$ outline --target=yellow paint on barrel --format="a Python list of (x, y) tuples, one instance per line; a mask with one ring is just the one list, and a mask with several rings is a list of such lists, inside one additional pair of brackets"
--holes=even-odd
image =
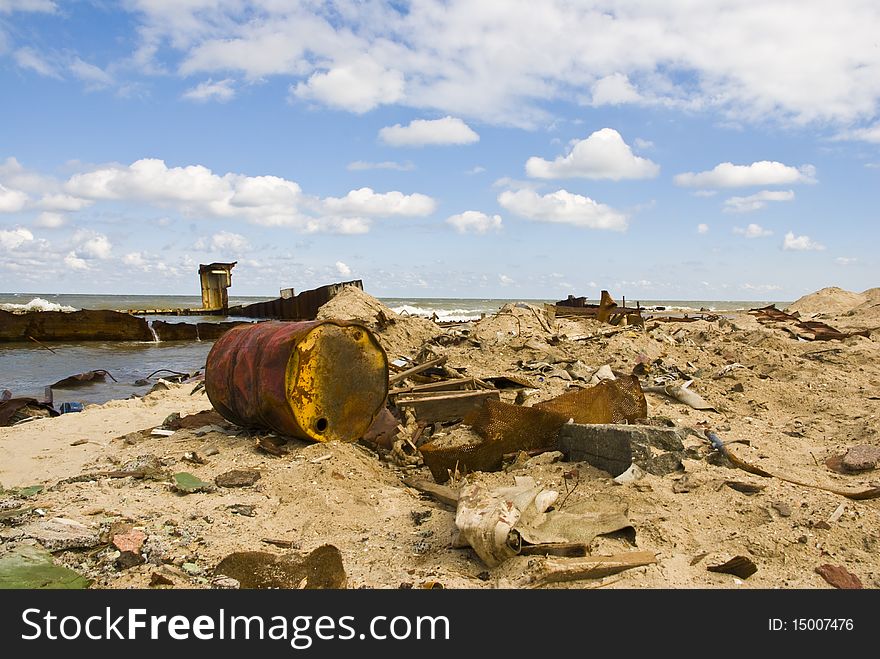
[(219, 339), (209, 354), (206, 370), (206, 390), (212, 403), (223, 416), (239, 425), (267, 428), (283, 434), (319, 441), (355, 441), (363, 435), (383, 406), (387, 395), (388, 369), (386, 354), (373, 334), (364, 326), (340, 321), (312, 321), (301, 323), (263, 323), (231, 330)]

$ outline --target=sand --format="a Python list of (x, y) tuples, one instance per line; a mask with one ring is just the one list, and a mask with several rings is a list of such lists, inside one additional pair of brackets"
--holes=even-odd
[[(342, 296), (327, 313), (342, 315), (346, 308), (377, 331), (390, 354), (413, 356), (427, 344), (453, 368), (476, 377), (516, 373), (537, 383), (527, 404), (553, 397), (574, 385), (586, 386), (565, 370), (590, 373), (606, 363), (623, 374), (657, 359), (692, 376), (694, 389), (719, 411), (697, 411), (659, 394), (647, 394), (650, 418), (697, 430), (686, 439), (685, 470), (617, 486), (608, 474), (583, 463), (549, 463), (536, 457), (511, 469), (480, 476), (493, 485), (512, 485), (515, 475), (528, 475), (578, 502), (611, 495), (625, 504), (636, 533), (635, 547), (623, 539), (598, 538), (591, 547), (596, 554), (643, 549), (655, 553), (658, 563), (597, 581), (570, 582), (564, 588), (831, 588), (814, 570), (825, 563), (845, 567), (870, 588), (880, 587), (880, 500), (855, 501), (826, 491), (755, 475), (716, 463), (708, 442), (698, 434), (708, 425), (724, 440), (748, 440), (735, 446), (738, 454), (766, 470), (810, 484), (852, 489), (880, 486), (880, 469), (845, 475), (829, 470), (824, 461), (856, 445), (880, 446), (880, 331), (834, 342), (804, 342), (763, 326), (747, 313), (714, 321), (648, 323), (646, 331), (615, 328), (586, 320), (554, 319), (523, 305), (469, 326), (471, 335), (457, 343), (448, 339), (462, 329), (445, 330), (421, 319), (398, 317), (383, 331), (375, 317), (382, 305), (362, 292)], [(306, 552), (330, 541), (341, 550), (349, 587), (394, 588), (436, 581), (448, 588), (494, 588), (529, 570), (529, 558), (517, 557), (490, 571), (470, 548), (455, 548), (454, 510), (419, 494), (401, 482), (407, 475), (432, 480), (425, 466), (399, 466), (361, 444), (288, 442), (286, 456), (272, 456), (256, 448), (257, 437), (228, 424), (210, 431), (178, 430), (170, 438), (132, 432), (157, 428), (170, 413), (190, 414), (211, 408), (206, 397), (189, 383), (135, 399), (88, 407), (84, 412), (0, 429), (0, 483), (7, 488), (42, 484), (48, 489), (26, 501), (40, 509), (14, 524), (0, 525), (0, 554), (32, 540), (47, 518), (69, 518), (105, 533), (124, 522), (144, 529), (144, 565), (117, 568), (112, 546), (58, 551), (55, 559), (95, 580), (93, 588), (147, 587), (154, 572), (168, 577), (176, 587), (211, 587), (212, 569), (233, 551), (285, 552), (262, 539), (281, 539)], [(169, 473), (187, 471), (207, 482), (232, 469), (254, 469), (262, 476), (253, 486), (182, 495), (172, 490), (168, 479), (106, 478), (56, 485), (60, 481), (85, 473), (113, 470), (144, 454), (158, 457)], [(846, 296), (848, 306), (800, 306), (823, 314), (834, 308), (825, 321), (840, 329), (878, 326), (868, 292)], [(748, 579), (707, 571), (707, 566), (735, 555), (748, 556), (759, 569)], [(730, 488), (728, 481), (762, 488), (750, 495)], [(188, 463), (185, 456), (195, 450), (207, 463)], [(811, 299), (833, 301), (825, 289)], [(535, 363), (549, 364), (550, 369), (530, 370)], [(511, 402), (515, 393), (503, 391), (502, 398)], [(563, 475), (577, 468), (576, 481)], [(722, 368), (741, 364), (720, 377)]]

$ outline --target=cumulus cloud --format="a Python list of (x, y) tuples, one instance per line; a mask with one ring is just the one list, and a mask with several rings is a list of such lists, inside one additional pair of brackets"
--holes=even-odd
[(863, 141), (876, 144), (880, 142), (880, 122), (878, 122), (866, 127), (849, 129), (841, 132), (836, 137), (837, 140), (850, 140)]
[(642, 100), (641, 96), (629, 80), (627, 75), (620, 73), (617, 73), (604, 77), (595, 82), (591, 88), (591, 105), (595, 106), (610, 105), (619, 105), (627, 103), (636, 103)]
[(415, 170), (415, 165), (411, 162), (399, 163), (395, 161), (369, 162), (367, 161), (354, 161), (345, 166), (348, 171), (381, 170), (410, 171)]
[(852, 265), (858, 261), (858, 259), (854, 257), (835, 257), (835, 263), (844, 266)]
[(746, 228), (736, 227), (732, 229), (733, 233), (742, 235), (747, 238), (756, 238), (769, 236), (773, 234), (773, 232), (764, 228), (757, 224), (751, 223)]
[(628, 223), (628, 216), (606, 205), (597, 202), (588, 197), (571, 193), (563, 189), (542, 196), (533, 190), (522, 189), (517, 191), (504, 191), (498, 197), (498, 204), (519, 216), (536, 221), (569, 224), (579, 227), (595, 229), (605, 229), (621, 231), (626, 230)]
[(460, 145), (471, 144), (479, 141), (479, 135), (462, 120), (451, 116), (447, 116), (440, 119), (432, 120), (425, 120), (419, 119), (411, 121), (407, 126), (397, 124), (379, 129), (379, 140), (388, 145), (398, 147), (416, 147), (428, 145)]
[(721, 188), (793, 184), (802, 183), (815, 183), (815, 168), (811, 165), (804, 165), (798, 168), (774, 161), (760, 161), (747, 165), (736, 165), (729, 162), (721, 163), (711, 170), (697, 173), (690, 172), (679, 174), (674, 177), (674, 183), (679, 186), (686, 187), (698, 187)]
[(496, 214), (491, 216), (481, 212), (469, 210), (459, 214), (453, 215), (447, 218), (446, 222), (452, 226), (460, 233), (474, 233), (483, 234), (493, 230), (500, 230), (502, 227), (502, 220), (501, 216)]
[(26, 243), (34, 240), (33, 234), (27, 229), (19, 227), (11, 230), (0, 230), (0, 247), (4, 250), (14, 250)]
[(92, 200), (117, 200), (136, 201), (178, 209), (186, 215), (244, 219), (253, 223), (268, 226), (290, 226), (308, 233), (323, 231), (342, 233), (363, 233), (369, 229), (368, 217), (423, 216), (434, 212), (437, 203), (430, 197), (419, 193), (407, 194), (397, 191), (378, 193), (367, 187), (350, 191), (345, 197), (324, 199), (305, 195), (297, 183), (275, 176), (249, 176), (231, 173), (220, 176), (204, 166), (168, 167), (163, 160), (143, 159), (128, 166), (115, 164), (103, 166), (71, 177), (64, 186), (69, 195)]
[(631, 149), (616, 130), (609, 128), (604, 128), (593, 133), (587, 138), (576, 142), (568, 154), (557, 158), (553, 162), (537, 157), (532, 157), (527, 160), (525, 168), (528, 176), (545, 179), (571, 178), (606, 179), (612, 180), (654, 178), (659, 172), (659, 166), (647, 159), (634, 155)]
[(505, 274), (499, 274), (499, 281), (500, 285), (504, 286), (508, 286), (514, 284), (515, 280)]
[(89, 263), (85, 260), (77, 256), (76, 251), (71, 251), (64, 257), (63, 262), (68, 268), (81, 271), (90, 269)]
[(386, 68), (369, 57), (360, 57), (352, 62), (335, 66), (326, 71), (312, 74), (307, 81), (297, 84), (292, 90), (294, 96), (305, 100), (315, 100), (330, 106), (360, 114), (370, 111), (380, 105), (394, 103), (402, 98), (404, 90), (404, 76), (398, 71)]
[(211, 250), (217, 252), (224, 252), (239, 253), (250, 249), (250, 245), (245, 236), (236, 233), (225, 231), (220, 231), (212, 236), (210, 244)]
[(20, 211), (28, 203), (28, 196), (19, 190), (10, 189), (0, 184), (0, 212), (10, 213)]
[(63, 227), (66, 223), (66, 218), (63, 214), (55, 212), (50, 212), (46, 211), (39, 214), (34, 223), (36, 227), (53, 229)]
[[(768, 3), (732, 3), (725, 1), (647, 3), (634, 1), (577, 3), (560, 0), (526, 3), (487, 3), (476, 12), (469, 0), (429, 0), (407, 4), (403, 11), (393, 2), (346, 3), (329, 12), (322, 3), (242, 2), (130, 2), (138, 25), (137, 63), (143, 67), (165, 67), (173, 61), (182, 74), (231, 72), (253, 80), (276, 74), (294, 78), (294, 89), (314, 100), (338, 105), (347, 83), (372, 89), (351, 92), (354, 107), (367, 107), (389, 93), (377, 93), (383, 74), (396, 73), (392, 89), (405, 105), (498, 122), (534, 125), (547, 116), (546, 106), (591, 88), (596, 102), (641, 102), (638, 93), (657, 103), (689, 107), (738, 119), (763, 121), (770, 117), (798, 125), (810, 122), (847, 124), (874, 117), (880, 93), (875, 27), (880, 21), (880, 7), (871, 2), (837, 4), (830, 21), (828, 2)], [(362, 58), (379, 73), (354, 73)]]
[(80, 230), (75, 233), (73, 238), (77, 246), (76, 252), (92, 258), (104, 260), (110, 258), (112, 251), (112, 245), (106, 235), (87, 230)]
[(231, 100), (235, 97), (236, 91), (233, 86), (234, 82), (230, 77), (216, 82), (210, 79), (199, 84), (183, 93), (183, 98), (199, 102), (216, 101), (223, 103)]
[(380, 217), (403, 216), (425, 216), (433, 213), (436, 207), (436, 203), (431, 197), (417, 193), (406, 195), (397, 191), (385, 193), (377, 193), (367, 186), (359, 189), (350, 191), (345, 197), (339, 198), (329, 197), (323, 200), (323, 206), (329, 213), (337, 215), (342, 214), (375, 216)]
[(741, 213), (752, 212), (763, 208), (771, 201), (790, 201), (794, 199), (795, 195), (794, 191), (769, 191), (765, 190), (752, 195), (741, 197), (736, 196), (729, 198), (724, 201), (724, 212)]
[(149, 265), (142, 252), (132, 252), (124, 255), (122, 260), (125, 265), (142, 269), (148, 269)]
[(92, 205), (93, 201), (75, 197), (70, 195), (60, 194), (47, 194), (40, 199), (37, 205), (40, 208), (50, 211), (77, 211)]
[(341, 276), (347, 276), (351, 275), (351, 269), (348, 265), (341, 261), (337, 261), (335, 264), (336, 272)]
[(705, 223), (701, 223), (697, 225), (697, 232), (700, 234), (704, 234), (708, 233), (709, 229), (709, 225)]
[(813, 240), (807, 235), (796, 236), (793, 232), (789, 231), (784, 237), (783, 250), (792, 251), (820, 251), (825, 249), (825, 246)]

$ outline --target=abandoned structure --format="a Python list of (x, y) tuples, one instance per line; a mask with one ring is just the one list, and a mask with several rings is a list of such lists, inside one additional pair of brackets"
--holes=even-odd
[(228, 295), (227, 290), (231, 285), (231, 271), (238, 262), (224, 263), (216, 262), (205, 265), (200, 263), (199, 270), (203, 310), (214, 311), (225, 311), (228, 307)]

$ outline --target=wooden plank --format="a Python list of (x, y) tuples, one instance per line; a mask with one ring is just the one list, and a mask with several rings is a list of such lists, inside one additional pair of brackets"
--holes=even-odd
[(390, 390), (389, 395), (394, 395), (427, 391), (431, 392), (449, 390), (453, 391), (458, 390), (475, 389), (477, 385), (476, 378), (462, 378), (443, 380), (436, 382), (406, 387)]
[(432, 397), (398, 398), (395, 403), (397, 406), (411, 409), (418, 421), (429, 423), (453, 420), (463, 418), (466, 414), (483, 406), (486, 400), (490, 398), (500, 401), (500, 393), (496, 390), (481, 390), (479, 391), (468, 391), (437, 395)]
[(411, 375), (417, 374), (434, 367), (442, 365), (447, 361), (446, 355), (435, 359), (424, 363), (401, 372), (389, 377), (389, 385), (401, 380), (402, 380)]
[(404, 484), (430, 496), (442, 504), (450, 506), (454, 508), (457, 507), (459, 495), (458, 490), (431, 482), (415, 478), (409, 477), (402, 480)]

